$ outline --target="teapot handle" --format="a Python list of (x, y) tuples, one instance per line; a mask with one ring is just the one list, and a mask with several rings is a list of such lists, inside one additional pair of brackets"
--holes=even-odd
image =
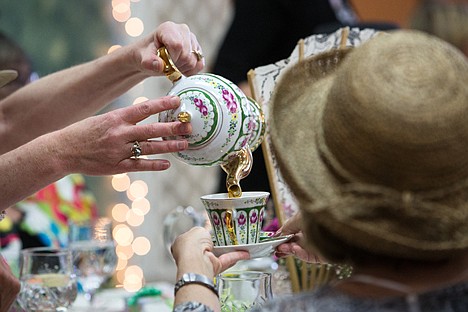
[(161, 58), (162, 59), (164, 63), (164, 67), (163, 72), (170, 81), (174, 83), (175, 82), (179, 80), (183, 75), (182, 74), (175, 65), (172, 60), (165, 46), (161, 46), (157, 51), (157, 56)]

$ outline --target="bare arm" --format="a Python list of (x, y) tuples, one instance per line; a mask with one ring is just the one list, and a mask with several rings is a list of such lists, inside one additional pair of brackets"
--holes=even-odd
[(72, 123), (94, 114), (116, 98), (147, 77), (158, 75), (162, 75), (163, 62), (156, 55), (157, 48), (164, 45), (169, 49), (171, 56), (180, 70), (187, 75), (194, 74), (203, 68), (203, 62), (197, 60), (196, 56), (191, 53), (192, 49), (200, 49), (198, 42), (187, 26), (166, 22), (158, 27), (154, 33), (132, 44), (121, 48), (110, 54), (89, 62), (51, 74), (19, 90), (0, 102), (0, 154), (19, 146), (42, 134), (62, 128)]
[(5, 209), (24, 198), (53, 182), (71, 173), (80, 173), (90, 175), (108, 175), (127, 172), (142, 171), (158, 171), (167, 169), (170, 165), (169, 161), (161, 159), (131, 159), (131, 151), (134, 141), (140, 141), (142, 155), (150, 155), (180, 151), (188, 148), (187, 140), (171, 140), (165, 141), (148, 139), (189, 134), (191, 131), (191, 125), (178, 122), (137, 124), (141, 121), (164, 110), (177, 108), (180, 104), (180, 99), (176, 97), (165, 97), (160, 99), (148, 101), (137, 105), (115, 110), (105, 114), (88, 118), (60, 130), (43, 135), (11, 151), (0, 156), (0, 211)]

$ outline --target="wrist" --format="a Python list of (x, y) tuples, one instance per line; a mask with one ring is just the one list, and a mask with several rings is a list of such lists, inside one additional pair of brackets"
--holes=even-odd
[(218, 291), (217, 290), (214, 284), (213, 279), (201, 274), (191, 272), (189, 273), (184, 273), (178, 280), (175, 285), (174, 290), (174, 295), (176, 295), (179, 290), (183, 287), (189, 285), (199, 285), (204, 287), (208, 289), (212, 292), (218, 297), (219, 297)]
[[(46, 147), (48, 151), (46, 154), (48, 163), (53, 170), (58, 176), (60, 178), (69, 174), (74, 173), (72, 166), (75, 162), (73, 159), (73, 148), (64, 148), (61, 144), (65, 142), (65, 146), (70, 142), (65, 134), (68, 133), (64, 130), (60, 131), (54, 131), (40, 137), (39, 139), (45, 140), (43, 141), (42, 146)], [(73, 147), (73, 144), (68, 145)]]
[(190, 272), (200, 274), (206, 276), (211, 279), (214, 278), (214, 270), (213, 266), (211, 262), (205, 255), (201, 255), (198, 257), (193, 257), (194, 253), (189, 253), (188, 252), (189, 256), (176, 262), (177, 268), (177, 278), (180, 279), (183, 274)]

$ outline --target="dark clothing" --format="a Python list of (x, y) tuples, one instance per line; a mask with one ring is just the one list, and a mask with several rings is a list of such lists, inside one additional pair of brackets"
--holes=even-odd
[[(278, 61), (288, 57), (292, 52), (299, 39), (307, 37), (315, 33), (325, 25), (327, 29), (338, 29), (341, 25), (327, 0), (236, 0), (235, 5), (235, 10), (232, 23), (220, 48), (217, 59), (212, 72), (220, 75), (237, 84), (247, 80), (247, 72), (251, 69)], [(270, 191), (263, 155), (260, 146), (253, 154), (253, 167), (250, 175), (241, 181), (243, 191)], [(218, 192), (226, 192), (226, 174), (221, 171)]]
[(399, 297), (383, 299), (358, 298), (346, 295), (329, 288), (325, 288), (314, 293), (302, 293), (289, 297), (280, 298), (267, 303), (264, 307), (251, 309), (252, 311), (287, 312), (362, 312), (372, 311), (375, 312), (463, 312), (468, 311), (468, 283), (464, 282), (459, 284), (428, 292), (412, 297)]

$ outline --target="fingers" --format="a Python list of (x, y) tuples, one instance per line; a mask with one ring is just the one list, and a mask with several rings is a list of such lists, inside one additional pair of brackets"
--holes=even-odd
[[(239, 261), (242, 260), (246, 260), (250, 259), (250, 255), (249, 252), (245, 251), (234, 251), (222, 255), (218, 257), (219, 263), (220, 263), (220, 267), (219, 268), (215, 268), (215, 274), (218, 274), (226, 270), (234, 265)], [(210, 253), (210, 257), (215, 257), (214, 254)], [(211, 261), (212, 263), (217, 261)]]
[[(147, 141), (139, 141), (140, 146), (142, 155), (152, 155), (157, 154), (172, 153), (182, 151), (188, 148), (188, 142), (185, 140), (178, 140), (158, 141), (154, 141), (151, 140)], [(132, 145), (134, 144), (129, 144)]]
[(303, 261), (312, 263), (313, 262), (320, 262), (319, 258), (312, 252), (308, 251), (304, 246), (304, 236), (300, 233), (294, 236), (291, 240), (285, 243), (279, 245), (276, 249), (275, 255), (279, 258), (288, 256), (293, 255)]
[(277, 235), (282, 235), (295, 234), (300, 232), (302, 224), (301, 219), (302, 217), (300, 213), (298, 212), (286, 221), (283, 225), (278, 231)]
[(174, 137), (188, 135), (192, 132), (192, 127), (190, 123), (184, 123), (176, 121), (177, 122), (157, 122), (149, 124), (141, 125), (136, 125), (132, 127), (130, 140), (145, 140), (164, 137)]
[(131, 124), (135, 124), (151, 116), (167, 110), (174, 109), (178, 108), (180, 104), (180, 98), (176, 96), (166, 96), (158, 99), (154, 99), (150, 100), (134, 105), (118, 110), (118, 112), (123, 120)]
[(181, 57), (179, 63), (177, 65), (180, 71), (189, 76), (197, 73), (202, 70), (205, 64), (205, 60), (203, 52), (201, 47), (197, 40), (195, 35), (191, 32), (191, 42), (190, 53), (186, 59)]
[(191, 51), (198, 51), (202, 53), (200, 45), (195, 35), (191, 32), (189, 27), (185, 24), (176, 24), (171, 22), (167, 22), (160, 25), (157, 30), (155, 36), (155, 46), (158, 48), (162, 46), (166, 47), (173, 61), (178, 69), (185, 75), (192, 75), (203, 69), (205, 62), (203, 58), (198, 57)]
[(116, 169), (116, 173), (125, 172), (149, 171), (162, 171), (166, 170), (171, 167), (170, 161), (163, 159), (148, 159), (140, 158), (136, 160), (129, 158), (123, 160), (117, 165)]
[(155, 35), (154, 41), (157, 48), (164, 46), (167, 48), (174, 62), (176, 62), (180, 58), (183, 53), (187, 53), (191, 48), (191, 32), (189, 28), (186, 24), (177, 24), (169, 21), (161, 24), (157, 29)]

